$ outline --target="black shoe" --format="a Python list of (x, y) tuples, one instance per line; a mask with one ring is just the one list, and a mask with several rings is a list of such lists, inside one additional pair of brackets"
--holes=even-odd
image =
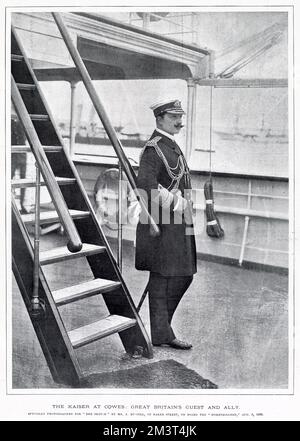
[(170, 346), (176, 349), (188, 350), (192, 348), (192, 344), (179, 340), (175, 338), (174, 340), (167, 344)]

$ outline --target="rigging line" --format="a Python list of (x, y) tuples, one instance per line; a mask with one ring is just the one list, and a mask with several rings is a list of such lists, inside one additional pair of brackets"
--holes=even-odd
[[(184, 31), (183, 16), (181, 16), (181, 26), (180, 24), (181, 28), (181, 43), (183, 47), (183, 40), (184, 36), (183, 38)], [(182, 60), (183, 62), (183, 59)]]
[(218, 74), (218, 76), (223, 77), (228, 75), (232, 75), (236, 72), (244, 67), (251, 62), (256, 58), (261, 55), (273, 46), (276, 42), (276, 41), (279, 37), (278, 35), (278, 37), (261, 48), (252, 54), (251, 54), (246, 58), (242, 57), (234, 62), (231, 66), (227, 67), (225, 70)]
[(212, 113), (213, 95), (213, 86), (210, 86), (210, 146), (209, 165), (209, 173), (210, 179), (211, 181), (212, 173)]
[(255, 57), (259, 56), (260, 54), (269, 49), (274, 45), (278, 43), (281, 36), (281, 34), (277, 33), (279, 34), (274, 35), (270, 41), (265, 42), (265, 43), (262, 47), (258, 48), (256, 48), (253, 52), (248, 55), (248, 57), (243, 56), (236, 60), (233, 64), (234, 65), (240, 63), (242, 63), (244, 59), (245, 60), (244, 62), (250, 59), (251, 60)]
[(247, 57), (241, 57), (234, 62), (231, 66), (227, 67), (224, 71), (219, 74), (222, 75), (226, 74), (226, 72), (231, 70), (235, 71), (240, 69), (251, 62), (252, 61), (266, 51), (272, 47), (276, 42), (275, 38), (274, 40), (273, 40), (262, 47), (255, 52), (251, 54)]
[(248, 44), (253, 44), (259, 40), (264, 42), (268, 39), (272, 38), (273, 34), (279, 33), (283, 33), (287, 27), (285, 20), (284, 21), (278, 22), (274, 24), (268, 28), (256, 34), (252, 34), (251, 36), (239, 41), (239, 42), (231, 45), (222, 51), (217, 51), (216, 58), (220, 58), (235, 50), (237, 50)]

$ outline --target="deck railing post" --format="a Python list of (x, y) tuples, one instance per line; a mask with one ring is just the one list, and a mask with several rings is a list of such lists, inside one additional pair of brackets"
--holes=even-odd
[(196, 84), (193, 79), (194, 78), (189, 78), (187, 81), (188, 93), (187, 100), (187, 104), (186, 127), (186, 154), (187, 162), (189, 162), (190, 157), (193, 150), (193, 141), (195, 114), (196, 88)]
[(39, 278), (40, 256), (39, 257), (40, 249), (40, 189), (41, 185), (40, 178), (40, 172), (39, 167), (37, 163), (35, 163), (36, 169), (36, 174), (35, 197), (35, 217), (34, 240), (34, 249), (33, 280), (33, 291), (31, 299), (31, 308), (30, 312), (33, 318), (38, 318), (44, 313), (45, 309), (45, 305), (43, 300), (39, 296)]
[(119, 162), (118, 190), (118, 257), (117, 261), (121, 273), (122, 271), (122, 245), (123, 225), (122, 226), (123, 218), (122, 213), (123, 207), (123, 182), (122, 178), (123, 176), (122, 165), (120, 161)]
[(75, 140), (76, 130), (75, 111), (76, 99), (76, 91), (77, 81), (71, 81), (70, 84), (71, 92), (70, 113), (70, 147), (69, 145), (70, 156), (72, 157), (74, 153)]
[[(239, 266), (242, 266), (242, 261), (243, 263), (244, 256), (247, 240), (248, 231), (250, 218), (247, 214), (245, 217), (244, 226), (243, 236), (239, 260)], [(248, 189), (247, 206), (247, 210), (250, 210), (251, 208), (252, 185), (252, 184), (251, 180), (249, 180), (248, 185)]]

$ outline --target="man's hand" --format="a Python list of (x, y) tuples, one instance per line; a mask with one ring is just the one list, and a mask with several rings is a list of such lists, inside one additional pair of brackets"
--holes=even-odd
[(174, 206), (173, 211), (176, 212), (182, 212), (186, 209), (188, 205), (188, 201), (181, 195), (181, 191), (179, 190), (175, 190), (177, 191), (173, 192), (174, 200)]
[(158, 200), (160, 204), (163, 208), (169, 208), (173, 202), (174, 196), (170, 191), (165, 188), (160, 184), (158, 186)]

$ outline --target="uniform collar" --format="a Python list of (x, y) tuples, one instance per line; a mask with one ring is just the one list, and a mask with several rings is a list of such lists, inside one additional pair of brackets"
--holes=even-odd
[(175, 140), (174, 136), (158, 128), (154, 129), (159, 133), (165, 136), (175, 142)]
[(175, 140), (174, 138), (172, 141), (171, 136), (173, 135), (166, 136), (165, 132), (161, 131), (162, 130), (158, 131), (156, 128), (151, 137), (152, 138), (156, 136), (160, 135), (164, 136), (164, 143), (179, 155), (182, 155), (182, 153), (180, 149)]

